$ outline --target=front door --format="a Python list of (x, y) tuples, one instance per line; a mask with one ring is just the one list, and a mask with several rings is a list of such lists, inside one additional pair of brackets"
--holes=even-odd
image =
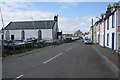
[(114, 40), (115, 36), (114, 38), (114, 33), (112, 33), (112, 50), (114, 50)]

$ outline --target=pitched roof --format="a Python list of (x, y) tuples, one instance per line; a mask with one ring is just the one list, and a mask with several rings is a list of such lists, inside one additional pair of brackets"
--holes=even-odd
[(11, 22), (3, 29), (8, 30), (13, 30), (26, 29), (34, 29), (33, 23), (35, 25), (35, 29), (53, 29), (55, 22), (54, 20), (46, 20), (44, 21), (33, 21), (35, 22), (31, 21), (27, 21), (17, 22)]

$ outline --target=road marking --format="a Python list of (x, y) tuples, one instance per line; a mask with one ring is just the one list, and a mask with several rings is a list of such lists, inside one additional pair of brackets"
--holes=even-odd
[(65, 50), (68, 51), (73, 48), (71, 47)]
[(67, 52), (69, 49), (66, 49)]
[(105, 56), (98, 50), (94, 47), (93, 46), (93, 45), (91, 46), (104, 58), (107, 62), (111, 64), (114, 69), (118, 72), (118, 66), (117, 66), (112, 62)]
[(24, 76), (23, 74), (17, 77), (15, 78), (18, 79)]
[(42, 63), (45, 64), (54, 59), (62, 54), (63, 53), (59, 53), (59, 54), (55, 56), (44, 62)]

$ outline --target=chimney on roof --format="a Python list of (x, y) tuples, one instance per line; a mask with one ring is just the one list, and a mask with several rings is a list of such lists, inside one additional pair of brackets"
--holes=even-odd
[(110, 4), (109, 4), (107, 8), (107, 11), (106, 12), (108, 15), (111, 14), (111, 8), (112, 8)]

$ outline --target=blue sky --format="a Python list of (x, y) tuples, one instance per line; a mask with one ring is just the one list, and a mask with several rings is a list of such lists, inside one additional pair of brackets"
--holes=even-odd
[[(34, 20), (38, 20), (53, 19), (54, 15), (59, 15), (59, 26), (60, 30), (61, 30), (65, 33), (72, 33), (79, 29), (83, 32), (88, 32), (91, 25), (91, 20), (93, 17), (94, 21), (98, 20), (94, 17), (100, 17), (98, 16), (102, 15), (100, 14), (105, 12), (107, 7), (110, 4), (114, 4), (111, 2), (10, 2), (3, 2), (5, 3), (0, 3), (1, 6), (5, 24), (6, 25), (11, 21), (16, 21), (31, 20), (30, 15), (30, 9)], [(0, 23), (1, 25), (1, 21)]]
[[(72, 4), (70, 1), (68, 4), (66, 3), (50, 2), (34, 2), (33, 5), (36, 9), (37, 10), (48, 11), (53, 12), (57, 12), (59, 15), (71, 18), (74, 18), (80, 16), (90, 15), (94, 15), (99, 16), (103, 11), (104, 13), (108, 4), (112, 4), (112, 2), (83, 2), (73, 3), (73, 6)], [(62, 7), (61, 6), (61, 5), (65, 6), (65, 9), (64, 9), (60, 11), (57, 10)], [(69, 4), (70, 2), (71, 4), (69, 6)]]

